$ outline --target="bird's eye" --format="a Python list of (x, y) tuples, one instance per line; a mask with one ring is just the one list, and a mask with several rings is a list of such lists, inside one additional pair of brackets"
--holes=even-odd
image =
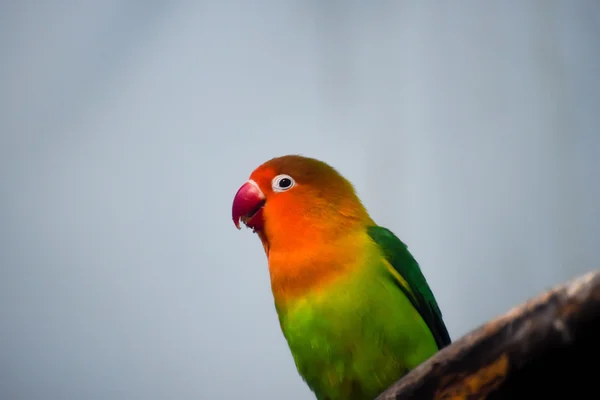
[(293, 187), (295, 183), (294, 179), (290, 176), (288, 175), (283, 174), (276, 176), (272, 181), (272, 187), (275, 192), (280, 192), (288, 190)]

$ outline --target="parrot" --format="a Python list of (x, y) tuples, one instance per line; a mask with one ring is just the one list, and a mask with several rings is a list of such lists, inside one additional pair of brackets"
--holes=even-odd
[(439, 307), (417, 262), (404, 243), (390, 230), (375, 223), (360, 199), (352, 183), (326, 162), (301, 155), (290, 154), (273, 158), (259, 165), (235, 194), (232, 206), (232, 218), (237, 230), (243, 224), (259, 237), (267, 257), (270, 284), (280, 328), (289, 348), (298, 373), (318, 400), (372, 400), (400, 378), (452, 342)]

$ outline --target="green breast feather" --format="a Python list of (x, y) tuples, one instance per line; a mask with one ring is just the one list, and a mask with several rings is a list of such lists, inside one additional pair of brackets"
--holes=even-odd
[(379, 245), (386, 259), (402, 278), (404, 278), (410, 289), (409, 291), (400, 281), (397, 282), (399, 287), (406, 295), (424, 320), (431, 331), (436, 341), (438, 348), (441, 349), (451, 343), (450, 337), (446, 327), (442, 319), (442, 315), (432, 292), (416, 261), (410, 253), (406, 245), (388, 229), (380, 226), (372, 226), (368, 228), (368, 233), (374, 242)]

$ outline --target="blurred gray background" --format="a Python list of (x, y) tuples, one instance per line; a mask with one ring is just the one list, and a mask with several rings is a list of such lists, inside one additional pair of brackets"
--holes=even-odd
[(313, 399), (298, 375), (276, 320), (264, 253), (258, 239), (248, 230), (236, 231), (229, 215), (234, 193), (257, 165), (272, 157), (290, 153), (308, 154), (331, 163), (353, 182), (376, 221), (394, 230), (412, 249), (432, 287), (454, 339), (555, 284), (600, 267), (600, 4), (596, 1), (370, 1), (242, 1), (154, 2), (105, 0), (101, 2), (1, 2), (0, 13), (0, 398), (9, 400), (222, 399), (240, 395), (252, 399)]

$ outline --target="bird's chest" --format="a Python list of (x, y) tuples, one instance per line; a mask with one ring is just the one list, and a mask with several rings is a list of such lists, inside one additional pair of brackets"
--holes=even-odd
[(280, 321), (283, 332), (294, 355), (299, 354), (303, 358), (309, 358), (316, 363), (333, 362), (338, 362), (350, 357), (358, 344), (354, 341), (362, 339), (362, 331), (361, 326), (366, 310), (361, 305), (343, 301), (341, 295), (332, 295), (330, 299), (315, 297), (299, 300), (284, 313), (280, 313)]
[[(378, 322), (373, 318), (374, 300), (369, 298), (368, 293), (362, 299), (356, 299), (357, 289), (346, 286), (329, 292), (326, 296), (319, 294), (312, 294), (290, 306), (285, 313), (280, 313), (280, 324), (295, 361), (297, 369), (307, 383), (320, 398), (337, 399), (351, 399), (374, 398), (373, 391), (378, 392), (380, 384), (365, 381), (365, 377), (371, 377), (389, 370), (384, 364), (395, 362), (391, 358), (383, 356), (386, 352), (386, 342), (378, 328)], [(376, 373), (372, 369), (376, 366), (380, 370)], [(397, 377), (397, 371), (393, 371), (393, 375)], [(390, 365), (392, 370), (397, 369)]]

